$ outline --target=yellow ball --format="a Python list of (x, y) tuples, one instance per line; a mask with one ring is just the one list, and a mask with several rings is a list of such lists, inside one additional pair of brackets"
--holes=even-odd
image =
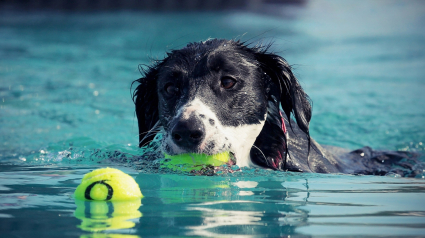
[(174, 170), (185, 171), (199, 170), (203, 168), (207, 165), (214, 166), (220, 166), (224, 164), (228, 163), (231, 158), (230, 152), (222, 152), (222, 153), (211, 155), (191, 153), (181, 154), (172, 156), (164, 153), (164, 156), (167, 160), (162, 163), (162, 167)]
[(138, 185), (132, 177), (125, 173), (117, 169), (111, 168), (101, 168), (88, 173), (84, 176), (80, 185), (79, 185), (74, 193), (75, 198), (83, 200), (106, 201), (119, 201), (135, 199), (139, 199), (143, 197), (143, 196)]

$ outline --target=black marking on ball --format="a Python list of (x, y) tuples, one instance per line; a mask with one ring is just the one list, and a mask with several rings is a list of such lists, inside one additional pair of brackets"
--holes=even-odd
[(205, 117), (205, 115), (204, 114), (200, 114), (199, 116), (204, 119)]
[(108, 180), (102, 180), (94, 182), (88, 186), (87, 187), (85, 191), (85, 198), (89, 200), (93, 200), (90, 195), (90, 193), (93, 187), (97, 184), (101, 184), (105, 185), (108, 189), (108, 193), (106, 198), (105, 201), (107, 201), (111, 199), (113, 195), (113, 188), (108, 184), (104, 182)]
[(209, 123), (213, 126), (214, 126), (215, 122), (213, 119), (209, 119)]

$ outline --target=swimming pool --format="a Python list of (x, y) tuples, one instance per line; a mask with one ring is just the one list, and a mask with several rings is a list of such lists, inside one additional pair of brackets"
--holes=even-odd
[[(378, 149), (424, 151), (425, 135), (425, 95), (425, 46), (425, 5), (420, 2), (384, 1), (366, 2), (312, 1), (301, 7), (294, 6), (267, 14), (243, 12), (165, 13), (136, 12), (100, 13), (6, 12), (0, 15), (0, 231), (3, 237), (116, 237), (199, 236), (203, 237), (268, 236), (423, 236), (425, 232), (424, 179), (363, 176), (287, 173), (245, 169), (242, 173), (215, 177), (141, 173), (128, 164), (117, 165), (107, 161), (116, 150), (132, 156), (144, 153), (137, 148), (138, 131), (129, 89), (131, 82), (139, 77), (138, 64), (149, 64), (152, 58), (162, 58), (166, 50), (181, 47), (191, 41), (205, 40), (210, 37), (275, 41), (273, 48), (294, 65), (295, 73), (314, 103), (311, 135), (320, 143), (352, 149), (367, 145)], [(95, 232), (88, 217), (79, 213), (83, 208), (75, 203), (72, 194), (84, 174), (95, 168), (106, 165), (120, 168), (135, 177), (145, 196), (130, 218), (133, 227), (111, 230), (99, 228)], [(100, 223), (120, 216), (108, 215)]]

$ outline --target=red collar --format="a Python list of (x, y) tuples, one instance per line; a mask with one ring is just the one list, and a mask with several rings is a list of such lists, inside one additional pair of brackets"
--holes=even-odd
[(287, 133), (287, 129), (286, 128), (283, 116), (281, 111), (279, 111), (281, 120), (282, 124), (281, 122), (281, 127), (285, 135)]

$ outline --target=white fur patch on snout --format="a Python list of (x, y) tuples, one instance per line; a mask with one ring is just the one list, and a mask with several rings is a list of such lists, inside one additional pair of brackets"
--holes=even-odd
[(265, 123), (266, 116), (257, 124), (233, 126), (224, 126), (212, 109), (200, 100), (195, 98), (194, 100), (181, 107), (179, 111), (175, 115), (174, 119), (178, 119), (187, 120), (191, 117), (196, 117), (201, 120), (205, 129), (205, 137), (198, 147), (196, 151), (188, 151), (176, 145), (173, 140), (171, 135), (171, 131), (165, 131), (162, 143), (162, 147), (168, 154), (193, 153), (215, 154), (226, 151), (232, 152), (235, 156), (237, 165), (242, 167), (255, 165), (251, 162), (250, 155), (250, 151), (257, 137), (260, 133)]

